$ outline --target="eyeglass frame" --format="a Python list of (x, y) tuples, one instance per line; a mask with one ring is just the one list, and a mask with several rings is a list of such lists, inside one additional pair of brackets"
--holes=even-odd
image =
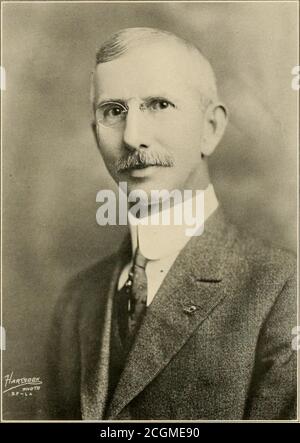
[[(113, 127), (125, 121), (125, 118), (116, 121), (110, 124), (105, 124), (103, 119), (97, 117), (97, 111), (103, 107), (107, 105), (113, 105), (118, 106), (123, 109), (123, 113), (127, 116), (129, 109), (129, 105), (120, 101), (114, 101), (110, 100), (102, 103), (96, 107), (95, 112), (96, 119), (96, 123), (104, 126), (105, 127)], [(163, 97), (150, 97), (144, 101), (140, 104), (138, 108), (143, 112), (149, 110), (151, 105), (154, 102), (164, 102), (168, 104), (166, 108), (162, 108), (161, 110), (166, 109), (170, 106), (176, 110), (177, 106), (169, 100)], [(158, 111), (153, 110), (153, 112), (157, 112)]]

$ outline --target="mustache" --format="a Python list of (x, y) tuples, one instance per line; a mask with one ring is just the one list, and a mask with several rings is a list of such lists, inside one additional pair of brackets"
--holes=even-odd
[(155, 166), (170, 167), (174, 166), (174, 161), (173, 157), (166, 153), (144, 150), (136, 150), (119, 159), (116, 164), (117, 171), (120, 172), (130, 169), (135, 168), (141, 168), (149, 166)]

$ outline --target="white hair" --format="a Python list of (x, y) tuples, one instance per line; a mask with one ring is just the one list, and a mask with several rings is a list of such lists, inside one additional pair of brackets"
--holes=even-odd
[[(120, 30), (112, 35), (101, 45), (96, 54), (96, 65), (105, 63), (111, 61), (120, 57), (131, 49), (135, 48), (143, 44), (152, 43), (156, 41), (165, 42), (175, 42), (195, 56), (195, 61), (198, 65), (199, 76), (199, 80), (202, 104), (206, 107), (209, 102), (218, 100), (217, 88), (215, 75), (211, 65), (201, 52), (195, 45), (180, 37), (170, 32), (154, 28), (142, 27), (128, 28)], [(91, 91), (91, 100), (94, 105), (95, 93), (93, 76), (92, 72)]]

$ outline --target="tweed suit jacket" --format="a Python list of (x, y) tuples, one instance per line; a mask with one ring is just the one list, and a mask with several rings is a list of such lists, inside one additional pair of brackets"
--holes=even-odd
[(125, 242), (120, 251), (76, 276), (57, 303), (48, 350), (47, 404), (48, 418), (66, 420), (187, 420), (296, 419), (296, 353), (292, 348), (292, 330), (296, 325), (296, 277), (295, 258), (284, 250), (272, 248), (238, 230), (225, 219), (222, 210), (218, 209), (209, 219), (201, 236), (192, 238), (181, 252), (167, 275), (148, 309), (129, 355), (113, 396), (108, 404), (107, 399), (112, 303), (120, 273), (131, 254), (129, 242)]

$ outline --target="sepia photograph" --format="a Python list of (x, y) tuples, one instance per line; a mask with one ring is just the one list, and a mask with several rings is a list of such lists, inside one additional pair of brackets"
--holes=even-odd
[(299, 89), (299, 1), (233, 1), (5, 1), (1, 2), (1, 264), (1, 379), (1, 421), (62, 422), (133, 422), (257, 422), (297, 422), (300, 332), (298, 295)]

